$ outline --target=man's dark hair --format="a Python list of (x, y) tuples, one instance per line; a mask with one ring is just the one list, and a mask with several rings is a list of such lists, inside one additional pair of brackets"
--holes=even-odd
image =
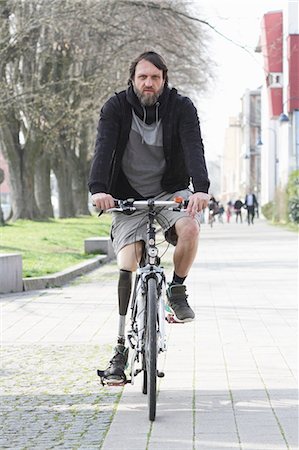
[(169, 85), (168, 84), (168, 74), (167, 76), (168, 69), (164, 60), (159, 54), (153, 51), (146, 51), (148, 52), (144, 52), (137, 57), (131, 64), (129, 70), (129, 75), (130, 77), (127, 84), (132, 85), (132, 81), (135, 75), (136, 66), (141, 60), (145, 60), (151, 63), (158, 68), (158, 69), (163, 71), (163, 78), (165, 82), (165, 86)]

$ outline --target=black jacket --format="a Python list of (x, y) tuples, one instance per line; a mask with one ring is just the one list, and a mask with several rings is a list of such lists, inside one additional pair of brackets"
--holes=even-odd
[[(166, 169), (162, 181), (162, 189), (171, 193), (188, 187), (191, 179), (195, 191), (208, 193), (209, 183), (197, 111), (190, 99), (179, 95), (176, 90), (165, 87), (155, 106), (146, 108), (146, 123), (151, 123), (158, 118), (162, 118), (163, 136), (163, 146), (166, 163)], [(97, 133), (94, 158), (91, 167), (88, 185), (92, 194), (102, 192), (109, 193), (115, 198), (125, 199), (130, 197), (143, 198), (130, 185), (121, 169), (121, 161), (130, 135), (132, 118), (132, 107), (135, 113), (144, 120), (144, 111), (131, 86), (125, 91), (117, 93), (106, 102), (101, 110)]]

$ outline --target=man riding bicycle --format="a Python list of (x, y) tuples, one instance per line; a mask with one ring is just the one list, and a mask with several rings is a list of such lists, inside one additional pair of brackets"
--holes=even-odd
[[(174, 265), (173, 278), (167, 289), (167, 299), (177, 321), (186, 322), (193, 320), (195, 316), (187, 300), (186, 288), (184, 283), (196, 255), (198, 245), (200, 222), (198, 213), (207, 207), (209, 183), (199, 122), (196, 109), (190, 99), (179, 95), (176, 89), (168, 87), (168, 69), (162, 57), (156, 53), (151, 51), (140, 54), (132, 63), (129, 70), (128, 89), (114, 95), (106, 102), (101, 110), (97, 133), (94, 156), (90, 172), (89, 185), (93, 203), (100, 209), (105, 210), (114, 207), (114, 198), (123, 199), (129, 198), (140, 199), (157, 198), (169, 201), (178, 195), (189, 200), (187, 211), (181, 214), (163, 209), (157, 219), (164, 231), (166, 240), (175, 246), (173, 259)], [(104, 375), (107, 380), (121, 383), (123, 379), (129, 351), (125, 346), (125, 321), (131, 292), (132, 272), (136, 270), (142, 254), (143, 244), (146, 238), (146, 224), (141, 220), (147, 212), (139, 211), (129, 216), (113, 212), (111, 235), (119, 269), (118, 293), (119, 307), (119, 325), (117, 343), (114, 354)]]

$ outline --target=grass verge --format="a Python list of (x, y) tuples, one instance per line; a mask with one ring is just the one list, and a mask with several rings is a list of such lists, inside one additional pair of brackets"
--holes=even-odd
[(298, 224), (290, 222), (285, 223), (281, 222), (270, 221), (269, 223), (274, 226), (275, 226), (286, 229), (290, 231), (297, 232), (297, 233), (299, 232), (299, 228)]
[(39, 221), (19, 220), (13, 223), (10, 223), (0, 228), (0, 253), (21, 253), (23, 262), (23, 277), (30, 277), (41, 276), (54, 273), (60, 271), (89, 258), (94, 256), (84, 254), (84, 239), (89, 237), (98, 236), (108, 236), (110, 228), (111, 219), (110, 215), (103, 215), (100, 219), (96, 216), (82, 216), (78, 218), (62, 219), (54, 219), (47, 221)]

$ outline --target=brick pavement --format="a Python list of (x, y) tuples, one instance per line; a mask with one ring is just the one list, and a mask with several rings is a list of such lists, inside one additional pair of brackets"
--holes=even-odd
[(203, 225), (200, 252), (187, 282), (191, 304), (195, 306), (197, 318), (192, 324), (168, 326), (169, 348), (159, 365), (165, 369), (166, 377), (160, 380), (156, 422), (152, 426), (147, 419), (146, 399), (140, 392), (140, 380), (122, 389), (101, 387), (95, 375), (95, 367), (104, 367), (110, 355), (117, 326), (116, 287), (117, 269), (115, 264), (109, 264), (63, 288), (0, 296), (2, 308), (2, 426), (0, 449), (43, 449), (161, 450), (232, 450), (280, 450), (298, 448), (297, 421), (298, 417), (296, 284), (297, 278), (297, 235), (288, 231), (267, 225), (260, 220), (255, 226), (216, 223), (213, 229)]

